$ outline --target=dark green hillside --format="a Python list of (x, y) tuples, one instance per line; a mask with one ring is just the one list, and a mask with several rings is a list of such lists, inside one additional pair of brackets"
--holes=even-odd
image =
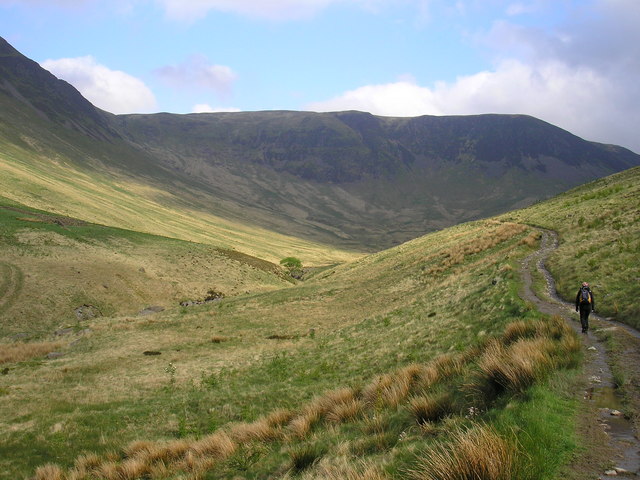
[[(72, 86), (66, 82), (58, 79), (35, 62), (25, 57), (0, 37), (0, 93), (18, 101), (22, 107), (32, 111), (40, 117), (60, 125), (70, 128), (94, 138), (108, 139), (118, 135), (110, 124), (110, 119), (112, 115), (98, 109), (89, 102)], [(1, 101), (3, 121), (9, 121), (13, 118), (6, 115), (10, 113), (7, 103)]]
[(219, 195), (237, 204), (250, 199), (251, 205), (283, 215), (297, 235), (317, 235), (319, 228), (336, 229), (343, 234), (331, 240), (347, 246), (356, 241), (369, 249), (400, 242), (424, 232), (528, 204), (576, 185), (638, 164), (640, 157), (625, 149), (588, 142), (558, 128), (531, 117), (491, 115), (464, 117), (383, 118), (360, 112), (319, 113), (283, 111), (180, 115), (118, 115), (119, 129), (126, 131), (130, 141), (151, 153), (164, 165), (178, 172), (197, 177), (214, 186)]
[[(250, 230), (261, 229), (351, 251), (375, 251), (444, 227), (525, 206), (588, 181), (640, 164), (640, 157), (626, 149), (589, 142), (542, 121), (527, 116), (501, 115), (446, 117), (386, 118), (360, 112), (315, 113), (278, 111), (180, 115), (113, 115), (95, 108), (69, 84), (54, 77), (1, 40), (0, 45), (0, 187), (6, 196), (25, 204), (123, 228), (134, 228), (190, 240), (204, 240), (213, 223), (223, 237), (229, 223)], [(276, 260), (301, 251), (264, 252), (264, 245), (244, 245), (243, 251)], [(329, 263), (346, 257), (315, 253), (310, 257), (327, 259)], [(217, 243), (217, 234), (207, 241)]]

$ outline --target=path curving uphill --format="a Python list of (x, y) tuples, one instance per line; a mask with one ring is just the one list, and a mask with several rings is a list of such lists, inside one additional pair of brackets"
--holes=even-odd
[(0, 262), (0, 314), (4, 313), (7, 310), (14, 304), (20, 294), (23, 286), (24, 276), (20, 268), (12, 264), (4, 262)]
[[(625, 337), (622, 347), (628, 368), (625, 372), (629, 378), (629, 385), (624, 384), (627, 390), (627, 404), (623, 404), (620, 394), (617, 390), (611, 368), (613, 359), (607, 350), (603, 336), (592, 333), (581, 335), (585, 348), (585, 369), (589, 383), (583, 394), (584, 401), (590, 403), (588, 411), (598, 411), (599, 418), (595, 424), (602, 428), (612, 456), (610, 470), (599, 472), (603, 477), (610, 475), (640, 475), (640, 442), (638, 438), (638, 430), (640, 406), (636, 403), (640, 386), (640, 332), (627, 325), (592, 314), (590, 318), (591, 327), (602, 332), (615, 332), (619, 336)], [(541, 235), (540, 248), (523, 260), (521, 270), (524, 285), (520, 296), (525, 300), (534, 304), (539, 311), (549, 315), (556, 315), (565, 319), (577, 332), (581, 331), (574, 304), (563, 300), (557, 293), (554, 279), (543, 263), (558, 246), (558, 236), (556, 232), (539, 228)], [(546, 294), (541, 298), (534, 292), (532, 272), (534, 268), (543, 276), (546, 282)], [(626, 415), (618, 415), (619, 411), (629, 409)]]

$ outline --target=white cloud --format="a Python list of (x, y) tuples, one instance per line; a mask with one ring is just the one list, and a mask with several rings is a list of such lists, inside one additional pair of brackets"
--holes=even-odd
[[(640, 138), (636, 132), (640, 121), (640, 40), (640, 3), (636, 0), (594, 0), (586, 9), (584, 5), (572, 11), (565, 23), (546, 28), (528, 26), (502, 21), (495, 23), (484, 43), (493, 49), (495, 64), (494, 68), (448, 82), (439, 82), (431, 86), (420, 85), (414, 81), (399, 81), (387, 84), (364, 86), (344, 93), (332, 99), (307, 105), (310, 110), (327, 111), (357, 109), (381, 115), (398, 116), (498, 113), (519, 113), (532, 115), (552, 123), (590, 140), (619, 144), (640, 152)], [(542, 8), (545, 2), (511, 3), (511, 14), (523, 13), (531, 7)]]
[(190, 57), (186, 62), (178, 65), (170, 65), (159, 68), (156, 72), (164, 81), (175, 87), (181, 88), (187, 86), (194, 86), (212, 90), (222, 96), (228, 95), (231, 91), (232, 87), (238, 76), (230, 67), (222, 65), (209, 64), (206, 58), (199, 55)]
[(74, 58), (66, 58), (54, 60), (47, 60), (42, 63), (42, 67), (48, 70), (58, 77), (68, 82), (78, 89), (82, 95), (99, 108), (116, 114), (125, 113), (139, 113), (153, 111), (156, 107), (156, 100), (150, 89), (139, 79), (121, 71), (112, 70), (100, 64), (91, 56)]
[(515, 16), (532, 13), (538, 11), (538, 5), (530, 3), (517, 2), (507, 6), (506, 13), (509, 16)]
[(208, 104), (195, 104), (192, 109), (192, 113), (208, 113), (231, 112), (240, 112), (241, 110), (237, 108), (231, 107), (212, 107)]
[(384, 116), (452, 115), (494, 113), (514, 113), (529, 114), (559, 126), (587, 139), (611, 143), (619, 143), (639, 151), (640, 144), (636, 138), (636, 126), (640, 120), (640, 115), (635, 108), (626, 106), (623, 100), (616, 103), (616, 85), (597, 72), (584, 67), (574, 68), (556, 60), (534, 66), (515, 60), (507, 60), (498, 65), (496, 69), (462, 77), (451, 83), (441, 82), (432, 87), (422, 86), (405, 81), (380, 85), (368, 85), (345, 93), (328, 101), (309, 104), (306, 108), (317, 111), (361, 110)]

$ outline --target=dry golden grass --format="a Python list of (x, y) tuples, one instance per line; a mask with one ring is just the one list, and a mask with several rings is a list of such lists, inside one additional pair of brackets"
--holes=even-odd
[(520, 244), (529, 246), (529, 247), (533, 248), (537, 245), (538, 241), (540, 238), (540, 232), (535, 231), (533, 232), (532, 232), (521, 240)]
[(361, 394), (361, 398), (369, 405), (375, 405), (380, 403), (381, 391), (386, 386), (393, 384), (393, 379), (391, 375), (385, 374), (377, 377), (371, 382), (362, 389)]
[(471, 359), (463, 354), (448, 353), (436, 357), (432, 363), (432, 367), (437, 370), (437, 376), (434, 380), (434, 382), (440, 379), (459, 375), (463, 370), (466, 364)]
[(64, 480), (65, 476), (63, 470), (59, 466), (52, 464), (47, 464), (38, 468), (35, 473), (34, 480)]
[(281, 435), (281, 430), (271, 425), (267, 419), (261, 419), (251, 423), (242, 423), (231, 426), (228, 432), (230, 438), (234, 441), (241, 444), (252, 441), (267, 441), (275, 438)]
[(418, 424), (421, 425), (430, 422), (435, 422), (440, 420), (453, 412), (451, 397), (447, 394), (441, 394), (439, 395), (433, 395), (414, 397), (409, 400), (408, 408)]
[(220, 459), (225, 458), (233, 454), (239, 446), (230, 436), (227, 432), (222, 431), (218, 431), (192, 443), (190, 447), (196, 454), (202, 457), (208, 457)]
[(325, 406), (320, 401), (315, 401), (304, 408), (302, 412), (293, 418), (288, 424), (287, 429), (291, 436), (295, 438), (302, 438), (309, 434), (313, 427), (319, 422), (326, 411)]
[(291, 419), (295, 416), (295, 412), (287, 409), (277, 409), (265, 416), (265, 419), (270, 426), (275, 427), (282, 427), (291, 421)]
[(380, 466), (369, 463), (361, 462), (354, 462), (350, 459), (344, 458), (332, 458), (330, 459), (322, 459), (315, 464), (314, 468), (298, 476), (302, 480), (388, 480), (389, 478), (382, 470)]
[(51, 352), (58, 350), (63, 344), (60, 342), (46, 342), (30, 343), (19, 342), (11, 344), (0, 344), (0, 364), (7, 363), (11, 363), (23, 361), (38, 357), (41, 357)]
[(429, 275), (436, 275), (444, 272), (452, 267), (460, 264), (464, 262), (466, 257), (477, 254), (494, 247), (505, 241), (526, 231), (528, 227), (524, 225), (515, 223), (503, 223), (487, 222), (488, 225), (495, 225), (483, 233), (483, 235), (477, 238), (456, 244), (456, 245), (439, 253), (439, 263), (429, 268), (426, 272)]
[(220, 343), (225, 342), (230, 340), (230, 338), (224, 336), (220, 336), (216, 335), (211, 338), (211, 343)]
[(418, 467), (411, 472), (411, 479), (419, 480), (513, 480), (514, 466), (517, 449), (508, 441), (503, 438), (491, 428), (486, 426), (476, 426), (467, 430), (458, 429), (452, 433), (452, 442), (445, 444), (440, 444), (428, 450), (423, 453)]
[(529, 338), (535, 336), (537, 333), (538, 326), (536, 322), (515, 321), (507, 325), (502, 336), (503, 343), (507, 345), (523, 338)]
[(507, 390), (521, 392), (532, 385), (540, 378), (544, 376), (554, 365), (554, 361), (550, 353), (554, 348), (553, 342), (547, 338), (535, 338), (533, 339), (521, 339), (507, 347), (498, 340), (490, 341), (478, 363), (485, 380), (501, 386)]
[(328, 411), (326, 417), (329, 422), (340, 423), (353, 420), (360, 416), (364, 412), (365, 404), (361, 400), (354, 398), (350, 400), (336, 405)]
[[(53, 464), (41, 468), (38, 479), (44, 480), (45, 474), (58, 475), (61, 480), (87, 480), (94, 477), (118, 480), (132, 480), (142, 477), (167, 478), (184, 473), (193, 479), (201, 478), (218, 463), (227, 459), (246, 444), (263, 443), (279, 440), (294, 446), (291, 461), (304, 478), (385, 478), (378, 469), (356, 468), (352, 464), (330, 465), (320, 458), (326, 454), (312, 446), (300, 447), (299, 440), (309, 435), (314, 427), (325, 419), (331, 426), (363, 417), (361, 429), (368, 437), (344, 447), (353, 453), (384, 452), (397, 443), (397, 435), (389, 435), (389, 418), (375, 413), (381, 407), (395, 409), (404, 405), (413, 416), (422, 435), (430, 435), (444, 430), (453, 431), (452, 445), (432, 448), (412, 475), (417, 479), (463, 480), (479, 478), (493, 480), (505, 478), (497, 465), (504, 463), (506, 473), (510, 471), (514, 453), (513, 447), (485, 426), (463, 431), (455, 415), (455, 406), (451, 392), (429, 393), (432, 386), (442, 380), (450, 380), (466, 371), (468, 362), (477, 362), (479, 374), (475, 391), (482, 391), (480, 383), (495, 383), (510, 391), (521, 392), (543, 377), (560, 362), (556, 359), (581, 349), (577, 336), (560, 319), (543, 322), (514, 322), (507, 327), (503, 335), (462, 353), (440, 355), (427, 364), (411, 364), (376, 378), (362, 389), (344, 388), (329, 391), (313, 399), (297, 411), (278, 409), (252, 423), (235, 424), (198, 440), (184, 439), (166, 442), (135, 441), (124, 448), (121, 456), (114, 454), (103, 458), (90, 454), (79, 457), (74, 468), (66, 474)], [(446, 428), (437, 423), (444, 419), (453, 421)]]

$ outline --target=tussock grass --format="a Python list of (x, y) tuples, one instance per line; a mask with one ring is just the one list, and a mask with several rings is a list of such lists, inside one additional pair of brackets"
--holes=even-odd
[(515, 460), (517, 453), (517, 448), (508, 440), (501, 436), (489, 426), (478, 425), (467, 429), (459, 429), (452, 432), (450, 442), (437, 444), (420, 455), (421, 459), (417, 468), (409, 473), (413, 480), (512, 480), (515, 476)]
[(220, 343), (225, 342), (230, 340), (230, 338), (223, 336), (216, 335), (211, 338), (211, 343)]
[(308, 469), (318, 462), (324, 453), (323, 449), (317, 445), (313, 444), (306, 444), (294, 448), (289, 452), (290, 460), (290, 465), (289, 470), (294, 474), (298, 474)]
[(440, 253), (440, 258), (438, 264), (430, 267), (426, 272), (427, 275), (439, 275), (453, 267), (462, 264), (467, 257), (478, 254), (495, 247), (501, 243), (521, 234), (528, 229), (525, 225), (514, 223), (505, 223), (495, 222), (493, 227), (481, 237), (470, 241), (460, 243), (453, 247), (445, 250)]
[(270, 423), (268, 419), (262, 419), (252, 423), (243, 423), (232, 426), (228, 433), (230, 438), (237, 443), (246, 443), (252, 441), (265, 441), (273, 439), (281, 435), (281, 431)]
[(369, 463), (361, 462), (354, 464), (346, 459), (342, 458), (337, 460), (333, 459), (329, 461), (320, 460), (314, 469), (301, 475), (300, 480), (389, 480), (389, 477), (382, 470), (379, 466)]
[(408, 407), (416, 422), (420, 425), (430, 422), (436, 422), (441, 420), (445, 417), (456, 412), (450, 393), (442, 393), (437, 395), (421, 396), (410, 399)]
[(553, 366), (553, 360), (548, 351), (553, 347), (549, 339), (539, 339), (529, 340), (521, 339), (507, 347), (498, 340), (490, 341), (478, 363), (481, 374), (480, 380), (499, 387), (498, 391), (505, 390), (516, 392), (522, 392), (532, 385), (546, 374)]
[[(504, 334), (460, 353), (441, 355), (424, 364), (413, 363), (377, 377), (362, 388), (345, 387), (328, 391), (294, 410), (278, 409), (251, 423), (234, 424), (199, 439), (181, 439), (168, 442), (135, 441), (124, 448), (120, 457), (100, 457), (90, 454), (79, 457), (67, 473), (53, 465), (42, 467), (42, 472), (57, 472), (61, 480), (87, 480), (95, 476), (106, 479), (131, 480), (141, 477), (166, 478), (181, 472), (188, 472), (196, 479), (223, 462), (241, 469), (250, 468), (263, 457), (265, 449), (250, 446), (277, 442), (287, 445), (289, 472), (294, 476), (308, 471), (311, 479), (325, 473), (330, 478), (340, 472), (347, 478), (384, 478), (379, 469), (360, 469), (351, 464), (329, 471), (320, 459), (331, 454), (331, 447), (317, 441), (323, 435), (340, 433), (340, 425), (357, 423), (364, 436), (335, 447), (335, 452), (348, 451), (358, 455), (373, 455), (396, 448), (412, 427), (404, 419), (411, 419), (420, 437), (430, 437), (453, 428), (447, 448), (443, 443), (427, 449), (412, 474), (415, 479), (496, 479), (509, 478), (516, 449), (487, 426), (464, 427), (466, 420), (459, 412), (474, 411), (473, 421), (477, 415), (478, 395), (485, 395), (480, 403), (490, 408), (498, 395), (521, 393), (542, 380), (554, 369), (564, 364), (558, 358), (574, 355), (578, 352), (575, 333), (556, 319), (528, 322), (516, 321), (506, 327)], [(455, 397), (456, 391), (474, 390), (474, 395)], [(443, 422), (448, 423), (446, 428), (436, 426)], [(301, 440), (309, 437), (313, 430), (313, 440)]]
[(276, 409), (265, 417), (267, 424), (274, 428), (278, 427), (282, 427), (291, 421), (291, 419), (295, 416), (295, 412), (285, 409)]
[(35, 473), (34, 480), (65, 480), (65, 476), (63, 470), (58, 466), (54, 464), (48, 464), (37, 468)]
[(60, 342), (34, 342), (32, 343), (18, 342), (11, 344), (0, 344), (0, 364), (19, 362), (38, 357), (42, 357), (49, 353), (57, 350), (64, 345)]

